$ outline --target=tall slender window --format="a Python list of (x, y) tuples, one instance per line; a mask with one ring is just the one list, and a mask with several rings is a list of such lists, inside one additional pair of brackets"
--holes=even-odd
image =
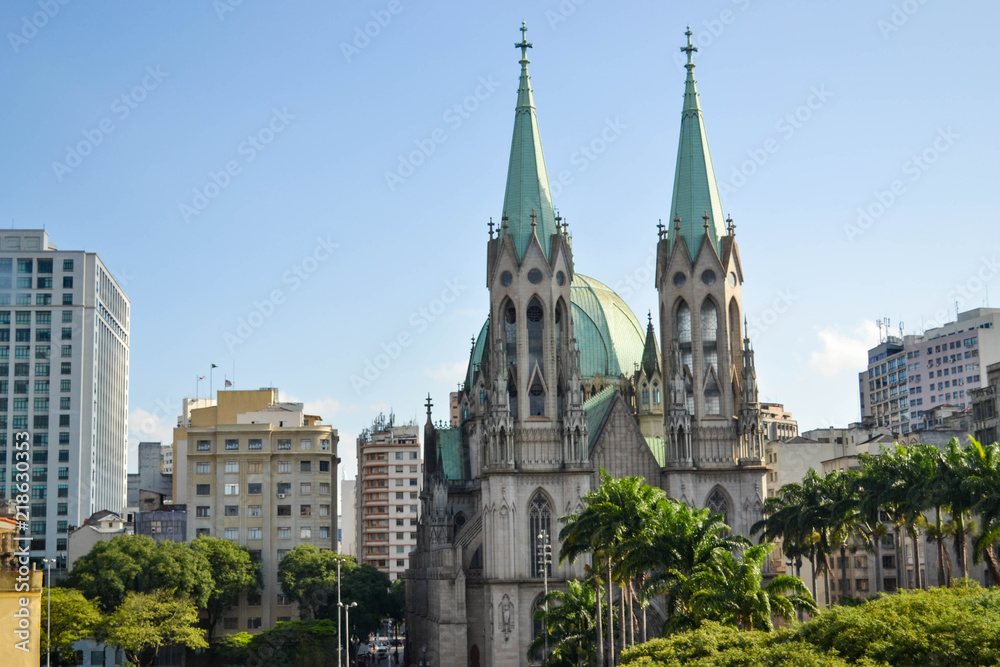
[(730, 509), (728, 500), (723, 492), (717, 486), (711, 493), (708, 499), (707, 507), (712, 515), (721, 515), (726, 524), (729, 525), (729, 519)]
[(721, 410), (720, 391), (717, 379), (718, 369), (718, 311), (714, 303), (710, 299), (706, 298), (701, 307), (700, 320), (703, 351), (703, 367), (702, 371), (705, 385), (704, 393), (706, 414), (720, 414)]
[(529, 416), (544, 416), (545, 410), (545, 391), (542, 377), (544, 373), (543, 340), (544, 319), (542, 306), (538, 299), (533, 298), (529, 303), (526, 313), (527, 319), (528, 348), (529, 360), (528, 372), (530, 373), (529, 400)]
[[(529, 511), (529, 524), (531, 552), (528, 556), (532, 564), (531, 571), (533, 577), (543, 578), (543, 569), (539, 557), (543, 541), (539, 536), (543, 531), (548, 537), (550, 545), (553, 539), (551, 531), (551, 509), (547, 497), (541, 492), (537, 492), (530, 502)], [(549, 563), (548, 567), (548, 576), (551, 576), (551, 566)]]
[(686, 368), (685, 377), (685, 400), (687, 412), (694, 415), (694, 402), (693, 389), (689, 373), (693, 374), (692, 347), (692, 333), (691, 312), (686, 302), (681, 301), (677, 308), (675, 326), (677, 333), (683, 373)]
[(504, 329), (506, 356), (508, 365), (516, 368), (517, 354), (516, 310), (512, 303), (508, 301), (504, 307)]

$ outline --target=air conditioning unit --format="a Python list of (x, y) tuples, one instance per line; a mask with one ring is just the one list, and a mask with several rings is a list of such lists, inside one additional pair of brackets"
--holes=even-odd
[(286, 497), (286, 494), (282, 493), (278, 493), (276, 498), (283, 499)]

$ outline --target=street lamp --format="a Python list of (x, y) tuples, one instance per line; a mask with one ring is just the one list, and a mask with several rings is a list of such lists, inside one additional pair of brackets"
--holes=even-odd
[(338, 600), (338, 613), (337, 626), (338, 648), (338, 667), (343, 667), (342, 656), (342, 644), (341, 640), (342, 636), (341, 631), (341, 614), (340, 607), (342, 607), (341, 598), (341, 562), (339, 558), (337, 560)]
[[(348, 666), (350, 663), (350, 651), (349, 638), (350, 634), (349, 625), (349, 612), (350, 608), (357, 607), (358, 605), (356, 601), (346, 605), (342, 602), (338, 600), (338, 607), (342, 607), (344, 610), (345, 621), (344, 626), (346, 631), (346, 635), (348, 659)], [(339, 653), (339, 646), (338, 651)]]
[(538, 536), (538, 567), (542, 570), (544, 584), (545, 596), (543, 599), (544, 606), (543, 629), (545, 644), (545, 655), (548, 656), (548, 637), (547, 616), (548, 574), (551, 563), (551, 547), (547, 530), (542, 529)]
[(44, 558), (41, 560), (45, 563), (46, 571), (47, 599), (47, 636), (47, 648), (46, 663), (47, 667), (51, 667), (51, 565), (57, 562), (57, 558)]

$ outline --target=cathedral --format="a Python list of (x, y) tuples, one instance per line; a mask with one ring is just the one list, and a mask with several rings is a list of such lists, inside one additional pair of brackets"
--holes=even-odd
[[(626, 303), (605, 284), (575, 271), (571, 237), (552, 203), (529, 74), (528, 44), (522, 24), (520, 76), (501, 224), (490, 224), (485, 265), (490, 313), (474, 342), (459, 399), (460, 425), (434, 423), (428, 397), (424, 445), (425, 472), (417, 545), (406, 574), (409, 655), (428, 664), (494, 667), (530, 664), (526, 649), (540, 626), (532, 618), (545, 590), (584, 576), (585, 560), (558, 565), (560, 516), (583, 509), (581, 497), (597, 485), (601, 468), (614, 477), (640, 475), (675, 499), (722, 514), (734, 532), (745, 534), (762, 513), (765, 473), (753, 352), (746, 336), (741, 296), (743, 274), (732, 219), (724, 219), (696, 85), (690, 29), (687, 33), (687, 69), (669, 225), (659, 225), (655, 284), (659, 312), (643, 326)], [(537, 559), (546, 535), (551, 539), (552, 565)], [(664, 620), (653, 604), (650, 628)]]

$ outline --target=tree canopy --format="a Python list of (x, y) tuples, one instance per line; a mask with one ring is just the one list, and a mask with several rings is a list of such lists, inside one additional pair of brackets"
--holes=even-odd
[(138, 667), (151, 667), (161, 647), (176, 645), (192, 649), (209, 647), (202, 630), (198, 626), (198, 612), (194, 603), (184, 597), (176, 597), (168, 590), (158, 589), (149, 593), (129, 592), (122, 604), (106, 617), (101, 626), (99, 636), (104, 642), (121, 648), (129, 661)]
[(75, 651), (72, 645), (77, 641), (93, 636), (102, 617), (100, 611), (94, 603), (83, 596), (81, 592), (72, 588), (52, 587), (46, 595), (51, 595), (51, 638), (46, 633), (48, 622), (48, 600), (43, 598), (41, 623), (42, 637), (42, 652), (48, 651), (50, 640), (54, 665), (73, 665), (76, 661)]

